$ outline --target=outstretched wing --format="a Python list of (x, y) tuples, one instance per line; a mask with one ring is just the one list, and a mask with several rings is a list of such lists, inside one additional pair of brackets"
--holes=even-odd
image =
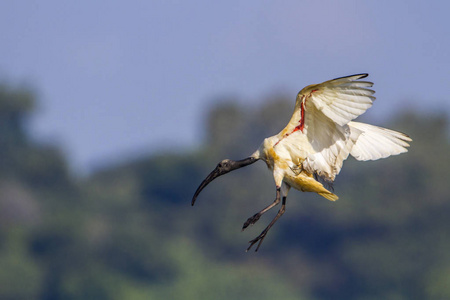
[(358, 160), (366, 161), (367, 160), (375, 160), (402, 153), (407, 152), (408, 142), (413, 141), (410, 137), (403, 133), (380, 127), (372, 125), (356, 122), (351, 122), (348, 124), (352, 132), (356, 129), (361, 132), (355, 144), (352, 148), (350, 154)]
[(304, 127), (309, 127), (317, 125), (312, 123), (316, 117), (325, 116), (338, 125), (343, 126), (352, 120), (364, 113), (372, 104), (375, 99), (373, 95), (375, 92), (369, 88), (373, 86), (372, 82), (358, 80), (368, 76), (368, 74), (359, 74), (331, 80), (318, 84), (307, 86), (298, 93), (293, 118)]
[(343, 162), (348, 156), (353, 146), (362, 132), (355, 127), (352, 131), (347, 124), (370, 108), (375, 98), (373, 90), (369, 89), (374, 83), (359, 80), (368, 76), (368, 74), (359, 74), (330, 80), (319, 84), (307, 86), (298, 93), (293, 116), (287, 126), (280, 134), (280, 139), (286, 139), (286, 142), (292, 145), (297, 143), (301, 136), (306, 135), (310, 148), (302, 164), (303, 168), (310, 173), (315, 173), (327, 179), (332, 181), (339, 172)]

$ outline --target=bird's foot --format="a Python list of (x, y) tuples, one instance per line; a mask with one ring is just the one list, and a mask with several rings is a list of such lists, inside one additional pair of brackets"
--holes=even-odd
[(250, 243), (249, 247), (246, 250), (247, 253), (256, 243), (258, 243), (257, 248), (256, 246), (255, 252), (257, 252), (261, 245), (261, 244), (266, 236), (268, 231), (267, 228), (259, 235), (259, 236), (254, 239), (248, 242)]
[(293, 172), (295, 175), (299, 175), (303, 170), (303, 168), (302, 164), (298, 165), (295, 165), (289, 168), (293, 171)]
[(247, 227), (256, 223), (260, 218), (262, 214), (260, 213), (256, 213), (256, 214), (249, 218), (247, 220), (244, 224), (242, 228), (242, 231), (244, 231)]

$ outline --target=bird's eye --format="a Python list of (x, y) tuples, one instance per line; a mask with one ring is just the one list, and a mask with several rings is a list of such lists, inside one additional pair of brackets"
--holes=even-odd
[(222, 161), (218, 164), (218, 168), (227, 168), (229, 164), (229, 162), (225, 160), (226, 161)]

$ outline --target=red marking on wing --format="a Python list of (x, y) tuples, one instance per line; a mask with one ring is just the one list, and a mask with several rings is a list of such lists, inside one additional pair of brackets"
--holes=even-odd
[(304, 98), (301, 104), (300, 116), (299, 125), (295, 127), (292, 133), (296, 131), (301, 130), (303, 134), (305, 118), (305, 104), (309, 97), (311, 97), (311, 94), (319, 90), (317, 89), (313, 89), (308, 96)]
[(317, 91), (318, 91), (318, 89), (314, 89), (316, 90), (311, 91), (309, 95), (303, 99), (302, 103), (301, 104), (300, 116), (299, 125), (297, 125), (294, 129), (292, 133), (296, 131), (301, 130), (303, 133), (304, 128), (305, 116), (305, 104), (307, 100), (311, 95), (313, 93)]
[(303, 132), (304, 126), (304, 119), (305, 121), (304, 114), (305, 113), (304, 104), (306, 102), (302, 102), (301, 105), (300, 116), (299, 125), (296, 126), (292, 132), (292, 133), (297, 131), (300, 130)]
[(312, 90), (308, 96), (309, 97), (304, 97), (301, 103), (300, 113), (300, 117), (299, 124), (294, 128), (292, 132), (286, 134), (272, 147), (274, 147), (283, 139), (287, 137), (291, 134), (299, 130), (303, 133), (304, 128), (305, 114), (305, 104), (307, 100), (311, 95), (313, 93), (319, 90), (317, 89), (313, 90)]

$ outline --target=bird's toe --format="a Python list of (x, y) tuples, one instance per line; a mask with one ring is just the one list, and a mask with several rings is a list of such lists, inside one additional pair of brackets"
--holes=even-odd
[(249, 218), (247, 220), (244, 224), (242, 228), (242, 230), (244, 230), (249, 226), (254, 224), (258, 221), (261, 216), (261, 215), (262, 214), (258, 213)]
[(265, 229), (259, 236), (254, 239), (248, 242), (250, 243), (249, 247), (246, 250), (247, 253), (257, 242), (258, 244), (256, 248), (255, 251), (256, 252), (258, 251), (260, 247), (262, 242), (266, 236), (267, 232)]

